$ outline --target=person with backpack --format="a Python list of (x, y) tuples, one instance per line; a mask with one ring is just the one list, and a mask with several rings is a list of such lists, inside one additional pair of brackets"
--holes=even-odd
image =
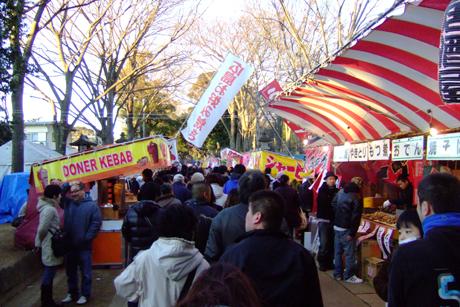
[(211, 186), (207, 183), (203, 181), (200, 181), (193, 184), (192, 189), (192, 198), (184, 203), (194, 211), (196, 219), (196, 225), (195, 244), (199, 251), (204, 254), (205, 249), (208, 238), (211, 225), (213, 219), (219, 212), (211, 206), (214, 206), (211, 202), (211, 195), (212, 191)]
[(169, 204), (161, 215), (158, 223), (159, 239), (154, 242), (149, 249), (140, 253), (134, 260), (114, 281), (117, 294), (129, 301), (137, 301), (140, 307), (148, 306), (153, 307), (174, 306), (180, 299), (185, 298), (192, 283), (209, 265), (195, 246), (194, 237), (196, 222), (193, 210), (184, 204)]
[[(152, 181), (150, 182), (146, 182), (141, 188), (140, 194), (142, 199), (131, 207), (126, 214), (122, 226), (122, 235), (130, 244), (130, 262), (132, 262), (135, 256), (142, 250), (146, 250), (150, 248), (153, 242), (157, 240), (159, 236), (158, 229), (158, 220), (163, 210), (155, 201), (159, 193), (157, 184)], [(137, 302), (128, 301), (128, 306), (133, 307), (138, 306)]]

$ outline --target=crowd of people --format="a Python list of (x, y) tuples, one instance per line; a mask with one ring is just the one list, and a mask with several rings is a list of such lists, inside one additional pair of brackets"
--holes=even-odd
[[(129, 306), (323, 306), (318, 271), (334, 270), (333, 278), (351, 283), (363, 282), (357, 277), (356, 238), (363, 208), (360, 191), (364, 181), (357, 176), (339, 190), (336, 186), (337, 176), (332, 172), (327, 173), (318, 193), (317, 212), (320, 245), (318, 253), (318, 269), (313, 255), (293, 239), (300, 224), (299, 207), (308, 213), (313, 207), (313, 192), (309, 188), (316, 178), (310, 175), (303, 183), (292, 182), (282, 171), (273, 177), (269, 168), (262, 172), (258, 170), (248, 170), (241, 164), (232, 169), (222, 166), (211, 169), (188, 168), (164, 170), (155, 172), (145, 168), (140, 181), (129, 186), (139, 200), (127, 211), (123, 221), (122, 234), (130, 244), (130, 264), (114, 282), (117, 293), (128, 301)], [(418, 184), (420, 205), (405, 212), (398, 221), (401, 245), (375, 279), (377, 293), (392, 306), (422, 306), (424, 301), (443, 306), (456, 299), (460, 270), (458, 247), (460, 224), (460, 182), (454, 175), (444, 174), (430, 174)], [(65, 260), (68, 294), (62, 303), (76, 301), (79, 305), (87, 303), (91, 296), (91, 258), (92, 242), (99, 232), (102, 222), (100, 211), (80, 182), (47, 186), (37, 206), (40, 213), (40, 224), (36, 239), (36, 249), (41, 248), (45, 271), (42, 281), (42, 306), (60, 306), (53, 301), (52, 286), (57, 266)], [(71, 234), (72, 248), (64, 257), (54, 257), (51, 246), (52, 230), (59, 229), (60, 220), (56, 208), (59, 204), (64, 210), (64, 230)], [(78, 269), (83, 279), (79, 288)], [(345, 269), (342, 258), (345, 252)]]

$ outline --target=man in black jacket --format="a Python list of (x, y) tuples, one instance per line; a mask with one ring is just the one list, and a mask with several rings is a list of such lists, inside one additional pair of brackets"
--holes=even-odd
[(236, 244), (230, 246), (222, 256), (220, 261), (228, 263), (237, 267), (254, 281), (261, 293), (261, 298), (267, 306), (295, 306), (299, 307), (316, 306), (323, 306), (322, 298), (316, 265), (314, 260), (310, 253), (300, 245), (292, 240), (280, 230), (282, 224), (285, 207), (284, 199), (275, 191), (263, 190), (252, 194), (249, 199), (249, 209), (246, 215), (245, 224), (246, 233), (236, 240)]
[(335, 235), (334, 245), (335, 249), (335, 261), (334, 278), (341, 281), (344, 273), (342, 255), (345, 250), (345, 260), (346, 264), (345, 281), (351, 283), (363, 283), (362, 279), (356, 277), (357, 268), (356, 247), (356, 234), (360, 224), (361, 217), (363, 210), (363, 203), (359, 194), (360, 188), (363, 184), (363, 180), (359, 177), (354, 177), (336, 196), (332, 202), (332, 206), (335, 211), (334, 229)]
[(195, 247), (203, 254), (204, 254), (207, 242), (212, 221), (217, 215), (218, 211), (212, 207), (212, 204), (210, 203), (211, 197), (211, 186), (207, 183), (203, 181), (199, 181), (194, 183), (192, 187), (192, 198), (184, 203), (193, 210), (195, 214), (196, 220), (196, 230), (194, 239), (195, 243)]
[[(163, 211), (163, 210), (155, 201), (160, 193), (158, 186), (153, 180), (151, 181), (146, 181), (141, 187), (139, 195), (142, 198), (128, 210), (124, 218), (122, 226), (122, 235), (130, 244), (130, 262), (132, 262), (134, 257), (142, 250), (146, 250), (150, 248), (153, 243), (159, 238), (158, 227), (158, 220)], [(138, 306), (138, 302), (128, 302), (128, 307), (134, 307)]]
[(391, 206), (391, 205), (395, 205), (397, 209), (401, 209), (406, 210), (413, 208), (413, 199), (414, 187), (407, 177), (407, 175), (402, 175), (402, 174), (397, 177), (396, 183), (400, 186), (400, 187), (402, 191), (398, 199), (391, 199), (384, 202), (384, 206), (385, 208)]
[(334, 217), (334, 211), (331, 205), (333, 199), (338, 190), (335, 184), (337, 177), (332, 171), (328, 171), (325, 177), (325, 181), (319, 189), (317, 199), (317, 209), (318, 227), (320, 243), (317, 260), (319, 264), (319, 270), (324, 271), (334, 269), (333, 258), (334, 260), (334, 231), (333, 227)]
[(460, 179), (448, 173), (435, 173), (428, 176), (418, 183), (418, 193), (419, 203), (417, 211), (423, 226), (424, 238), (406, 245), (399, 246), (394, 255), (389, 269), (390, 273), (388, 296), (389, 307), (436, 306), (443, 306), (448, 307), (459, 306), (460, 298)]

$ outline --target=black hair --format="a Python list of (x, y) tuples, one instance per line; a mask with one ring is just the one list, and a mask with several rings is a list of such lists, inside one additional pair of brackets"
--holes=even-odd
[(152, 178), (153, 180), (152, 175), (153, 177), (153, 171), (150, 169), (147, 168), (142, 171), (142, 175), (143, 175), (148, 178)]
[(244, 174), (246, 171), (246, 167), (242, 164), (239, 164), (235, 165), (234, 169), (234, 173)]
[(161, 185), (160, 189), (161, 195), (164, 195), (171, 194), (171, 193), (173, 189), (171, 184), (167, 183), (166, 183), (162, 185)]
[(152, 181), (148, 181), (143, 184), (138, 195), (138, 200), (148, 200), (155, 201), (156, 199), (160, 194), (159, 186), (156, 182)]
[(207, 182), (203, 181), (198, 181), (193, 184), (191, 188), (192, 197), (196, 199), (204, 198), (203, 197), (204, 193), (207, 192), (209, 193), (211, 189), (211, 187)]
[(176, 166), (172, 166), (169, 173), (173, 175), (175, 175), (176, 174), (178, 170)]
[(206, 176), (205, 180), (207, 183), (212, 184), (218, 184), (219, 186), (223, 186), (223, 181), (221, 175), (217, 173), (210, 173)]
[(239, 198), (238, 189), (232, 189), (228, 194), (226, 202), (225, 200), (224, 208), (228, 208), (236, 205), (239, 204)]
[(410, 228), (412, 225), (418, 228), (421, 235), (423, 238), (423, 227), (416, 209), (408, 209), (410, 210), (405, 210), (398, 218), (396, 225), (396, 227), (398, 230), (402, 228)]
[(244, 173), (241, 177), (238, 182), (238, 188), (240, 203), (248, 204), (249, 198), (252, 193), (261, 190), (265, 189), (266, 184), (264, 176), (260, 170), (251, 170)]
[(222, 175), (224, 175), (227, 171), (228, 173), (228, 169), (227, 166), (223, 165), (220, 165), (218, 168), (218, 172)]
[(44, 192), (44, 196), (48, 198), (53, 198), (53, 196), (57, 196), (56, 197), (61, 194), (62, 190), (58, 185), (51, 184), (47, 186), (46, 185)]
[(159, 219), (158, 226), (158, 230), (161, 237), (175, 238), (181, 238), (192, 242), (194, 234), (196, 223), (196, 219), (194, 213), (191, 208), (186, 205), (182, 204), (174, 204), (172, 203), (165, 208)]
[(460, 180), (454, 175), (447, 173), (434, 173), (427, 176), (420, 181), (418, 185), (418, 191), (419, 203), (421, 204), (425, 201), (431, 205), (435, 214), (450, 213), (460, 213)]
[(266, 168), (265, 169), (265, 174), (271, 174), (271, 170), (273, 170), (269, 167), (268, 167)]
[(282, 224), (285, 213), (285, 202), (282, 196), (278, 193), (274, 191), (266, 190), (261, 190), (263, 191), (258, 191), (252, 194), (249, 199), (249, 205), (253, 214), (260, 212), (262, 213), (262, 221), (264, 229), (280, 229)]
[(287, 183), (288, 183), (290, 179), (289, 176), (285, 175), (281, 175), (281, 177), (279, 179), (280, 185), (283, 186), (287, 185)]
[(405, 174), (401, 174), (397, 177), (396, 182), (401, 181), (406, 181), (410, 182), (408, 176)]
[(264, 178), (266, 183), (266, 189), (270, 188), (271, 180), (268, 174), (264, 174)]

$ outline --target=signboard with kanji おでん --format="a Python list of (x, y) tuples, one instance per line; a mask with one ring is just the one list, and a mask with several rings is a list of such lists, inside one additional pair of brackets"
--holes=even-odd
[(115, 176), (124, 176), (141, 173), (143, 169), (148, 168), (153, 169), (164, 168), (171, 165), (168, 144), (162, 137), (154, 137), (132, 142), (123, 143), (111, 146), (99, 147), (53, 160), (40, 163), (34, 164), (32, 168), (37, 192), (41, 193), (50, 182), (79, 181), (85, 183)]
[(424, 147), (424, 136), (416, 136), (418, 137), (407, 138), (395, 140), (392, 141), (392, 153), (391, 155), (392, 161), (407, 160), (416, 160), (423, 159)]
[(460, 160), (460, 133), (455, 133), (451, 134), (446, 134), (434, 136), (428, 136), (427, 147), (427, 160)]

